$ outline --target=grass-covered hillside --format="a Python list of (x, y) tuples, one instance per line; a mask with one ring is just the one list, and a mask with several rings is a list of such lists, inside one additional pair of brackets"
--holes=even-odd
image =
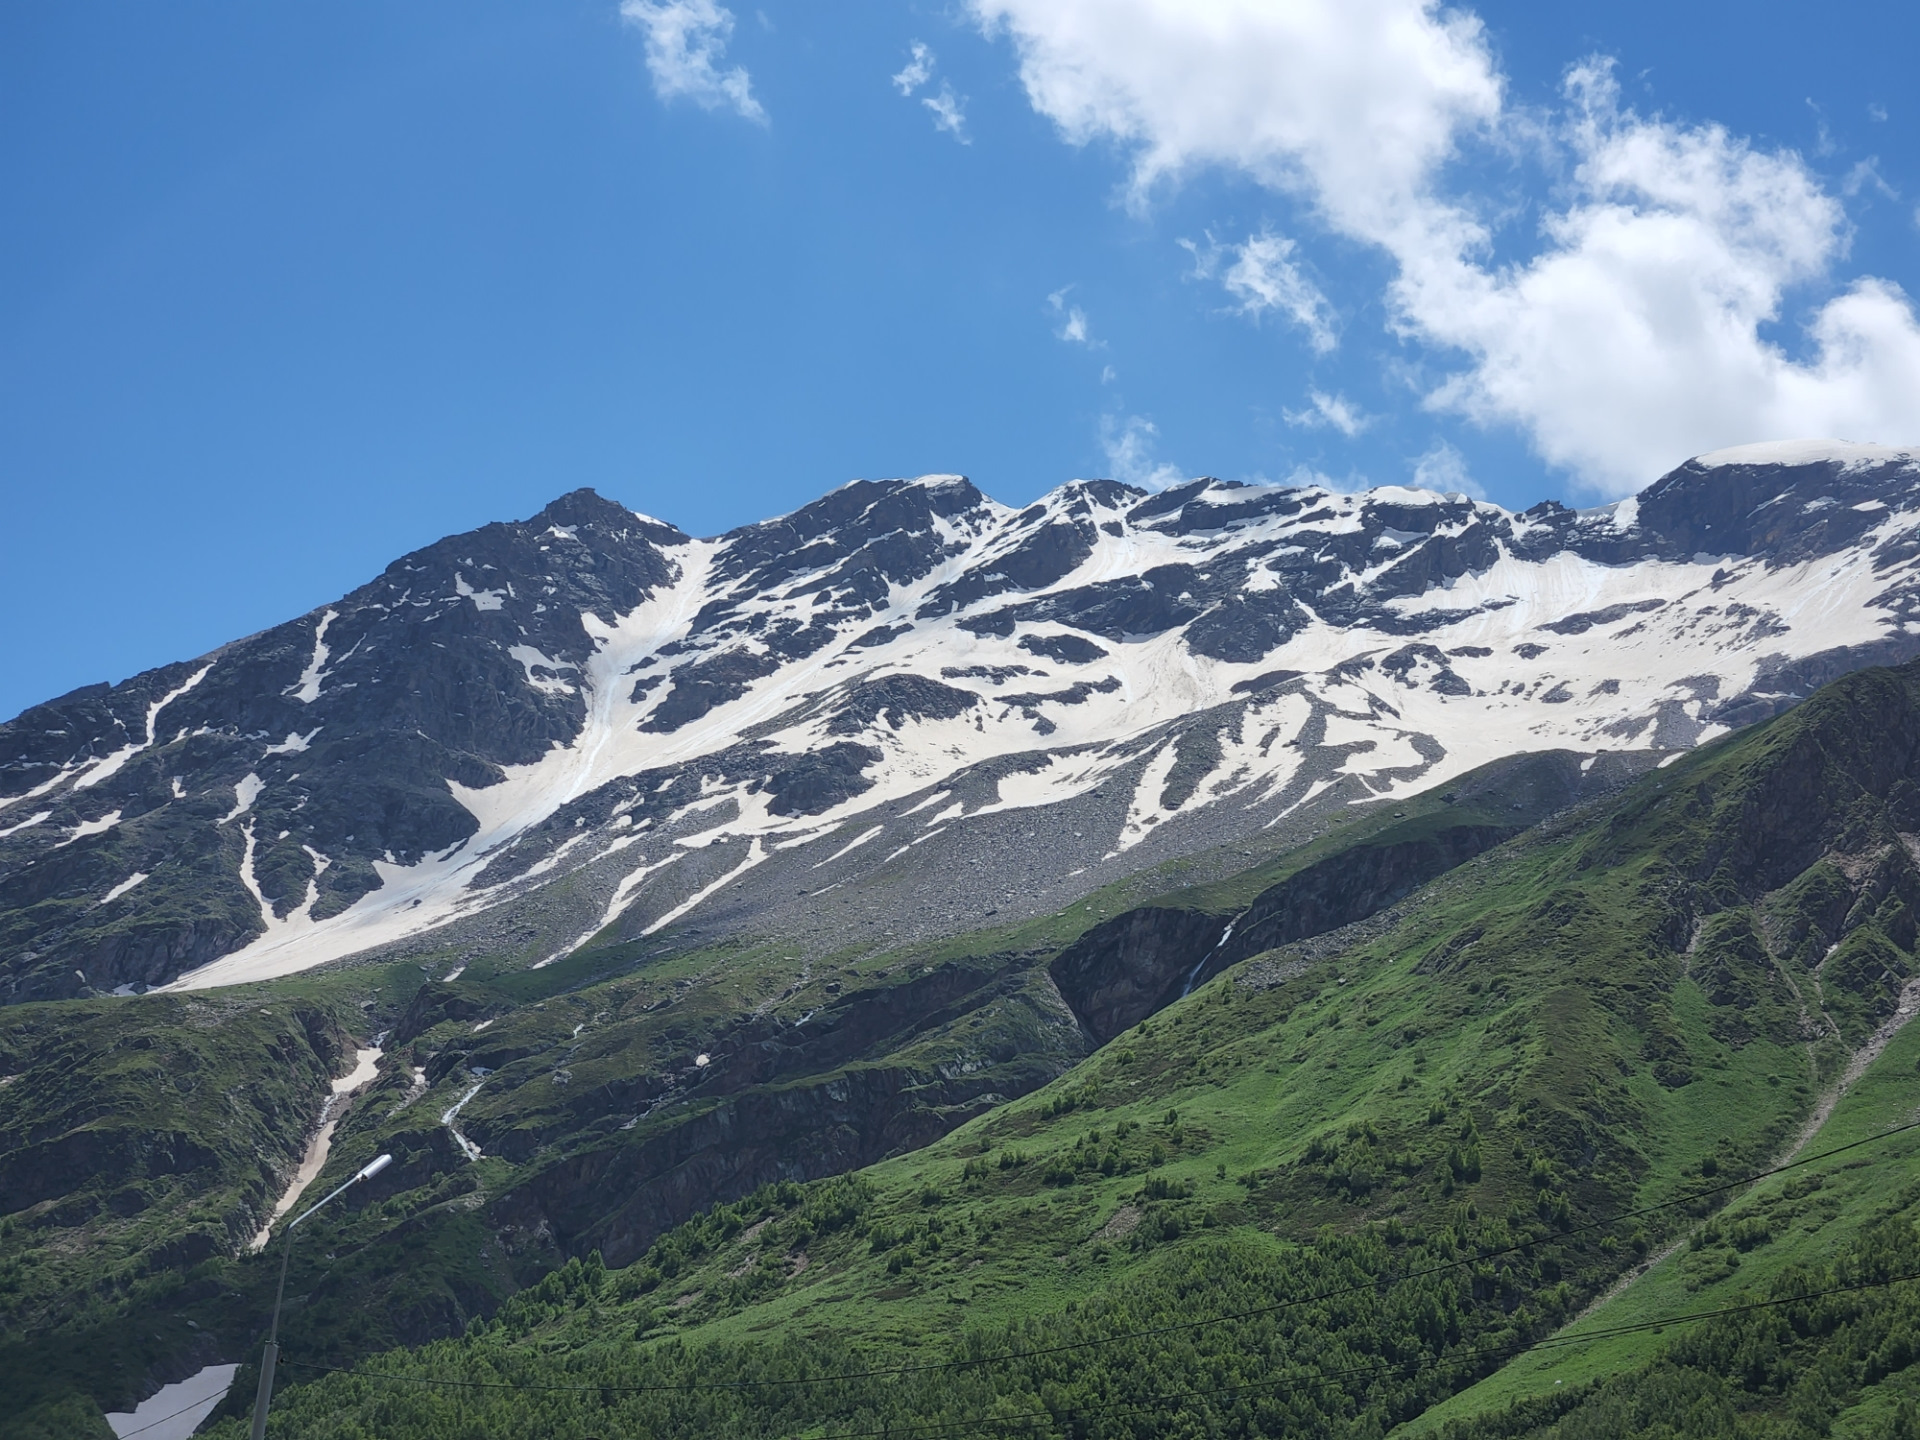
[[(960, 1434), (1361, 1436), (1451, 1424), (1456, 1435), (1903, 1434), (1920, 1305), (1894, 1278), (1915, 1269), (1915, 1136), (1888, 1132), (1920, 1106), (1910, 1008), (1920, 878), (1906, 837), (1920, 830), (1920, 669), (1855, 674), (1781, 718), (1649, 773), (1619, 795), (1573, 807), (1338, 929), (1252, 955), (1104, 1042), (1031, 1094), (989, 1104), (940, 1138), (835, 1179), (771, 1183), (649, 1238), (578, 1253), (449, 1340), (375, 1355), (337, 1375), (328, 1294), (360, 1282), (348, 1244), (379, 1208), (314, 1223), (306, 1280), (315, 1329), (289, 1324), (273, 1433), (319, 1437)], [(1748, 1188), (1737, 1177), (1847, 1145)], [(452, 1178), (436, 1206), (486, 1216)], [(466, 1169), (469, 1196), (492, 1183), (490, 1156)], [(544, 1002), (569, 1026), (585, 992)]]
[(125, 1403), (138, 1399), (152, 1369), (215, 1354), (221, 1343), (192, 1319), (192, 1309), (219, 1296), (207, 1275), (247, 1244), (272, 1204), (336, 1073), (350, 1067), (358, 1015), (350, 1006), (301, 997), (259, 1004), (235, 995), (24, 1005), (0, 1012), (0, 1359), (0, 1388), (16, 1420), (72, 1394)]
[(293, 1261), (287, 1335), (310, 1356), (338, 1363), (460, 1332), (557, 1268), (595, 1253), (626, 1266), (680, 1224), (775, 1183), (827, 1179), (918, 1148), (1049, 1083), (1235, 956), (1221, 934), (1316, 933), (1377, 912), (1439, 873), (1617, 779), (1561, 752), (1491, 766), (1440, 792), (1162, 866), (1027, 924), (885, 953), (856, 945), (822, 963), (794, 964), (776, 935), (719, 946), (601, 943), (541, 969), (523, 955), (333, 970), (189, 998), (154, 995), (0, 1009), (0, 1177), (19, 1179), (0, 1241), (0, 1402), (29, 1418), (45, 1407), (120, 1405), (209, 1361), (253, 1354), (274, 1270), (245, 1249), (297, 1162), (332, 1077), (351, 1069), (355, 1047), (381, 1046), (378, 1074), (343, 1117), (317, 1194), (383, 1149), (399, 1163), (317, 1225)]

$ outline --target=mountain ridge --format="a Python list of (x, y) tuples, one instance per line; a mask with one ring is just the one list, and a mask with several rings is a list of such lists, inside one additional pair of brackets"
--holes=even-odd
[[(1044, 905), (1189, 847), (1255, 832), (1282, 816), (1407, 791), (1516, 748), (1680, 749), (1778, 710), (1838, 673), (1915, 654), (1920, 465), (1914, 452), (1822, 445), (1750, 449), (1689, 461), (1633, 499), (1581, 512), (1549, 502), (1515, 514), (1470, 498), (1388, 487), (1355, 495), (1197, 480), (1152, 495), (1109, 481), (1072, 481), (1020, 511), (989, 500), (961, 476), (852, 482), (791, 514), (701, 540), (586, 491), (569, 492), (526, 522), (496, 523), (412, 552), (346, 598), (200, 657), (35, 706), (0, 729), (0, 992), (12, 999), (263, 976), (361, 955), (485, 948), (523, 932), (530, 963), (561, 956), (605, 929), (642, 937), (727, 913), (725, 924), (786, 923), (780, 895), (912, 871), (853, 923), (906, 914), (918, 935), (955, 934), (1018, 901), (1013, 875), (1037, 875)], [(951, 905), (934, 877), (959, 865), (970, 833), (1002, 857)]]

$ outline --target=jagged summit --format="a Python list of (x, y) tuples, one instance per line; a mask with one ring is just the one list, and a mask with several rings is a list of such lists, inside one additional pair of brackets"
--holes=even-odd
[[(1392, 486), (1356, 494), (1198, 479), (1152, 494), (1109, 480), (1075, 480), (1016, 510), (954, 475), (850, 483), (787, 515), (700, 540), (582, 488), (522, 522), (492, 524), (415, 551), (342, 600), (204, 657), (47, 701), (0, 728), (0, 991), (14, 998), (281, 973), (372, 949), (518, 946), (534, 961), (563, 953), (606, 926), (633, 935), (776, 925), (832, 947), (866, 935), (944, 934), (1065, 898), (1130, 870), (1291, 817), (1432, 783), (1522, 750), (1670, 751), (1773, 713), (1839, 672), (1919, 651), (1920, 467), (1914, 452), (1824, 443), (1727, 451), (1689, 461), (1635, 498), (1587, 511), (1547, 503), (1517, 514), (1469, 497)], [(862, 898), (810, 899), (858, 875)]]
[(546, 527), (550, 530), (573, 530), (584, 526), (612, 537), (631, 529), (637, 524), (653, 543), (669, 545), (684, 543), (689, 537), (677, 527), (631, 510), (601, 496), (590, 487), (581, 487), (559, 497), (525, 524), (531, 527)]

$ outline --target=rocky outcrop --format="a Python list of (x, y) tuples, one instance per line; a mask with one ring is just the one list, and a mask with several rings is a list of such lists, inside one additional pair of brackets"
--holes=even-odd
[(1147, 906), (1133, 909), (1090, 929), (1057, 957), (1049, 968), (1055, 983), (1095, 1043), (1102, 1045), (1177, 997), (1183, 982), (1221, 941), (1233, 918), (1198, 909)]

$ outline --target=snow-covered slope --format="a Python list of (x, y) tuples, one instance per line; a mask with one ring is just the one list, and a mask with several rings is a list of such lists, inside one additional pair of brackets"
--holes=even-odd
[(823, 947), (963, 929), (991, 915), (1050, 908), (1125, 871), (1323, 808), (1430, 786), (1489, 760), (1531, 749), (1680, 749), (1774, 712), (1837, 673), (1919, 652), (1920, 454), (1825, 442), (1740, 448), (1689, 462), (1632, 500), (1580, 513), (1549, 503), (1517, 515), (1459, 496), (1390, 488), (1355, 494), (1197, 482), (1152, 496), (1108, 481), (1075, 482), (1016, 512), (953, 476), (848, 485), (790, 516), (703, 541), (579, 491), (523, 524), (494, 525), (417, 552), (341, 602), (206, 657), (49, 702), (0, 729), (0, 982), (13, 999), (172, 981), (191, 987), (280, 974), (377, 948), (554, 958), (609, 926), (627, 936), (745, 927)]

